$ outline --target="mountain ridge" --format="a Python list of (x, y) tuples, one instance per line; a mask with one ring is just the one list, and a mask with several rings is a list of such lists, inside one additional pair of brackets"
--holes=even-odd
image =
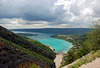
[(89, 28), (43, 28), (41, 29), (9, 29), (12, 31), (19, 31), (30, 32), (34, 32), (45, 33), (58, 34), (86, 34), (84, 33), (88, 32), (92, 30)]

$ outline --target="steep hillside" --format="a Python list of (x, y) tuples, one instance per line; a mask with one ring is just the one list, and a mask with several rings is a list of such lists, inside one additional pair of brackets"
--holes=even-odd
[[(84, 41), (80, 43), (82, 44), (81, 45), (72, 47), (67, 53), (65, 57), (64, 58), (64, 63), (63, 61), (61, 67), (62, 67), (69, 64), (74, 62), (76, 60), (82, 57), (83, 56), (84, 56), (92, 52), (97, 52), (95, 51), (100, 50), (100, 21), (98, 20), (99, 21), (95, 21), (93, 27), (92, 31), (89, 32), (89, 34), (88, 32), (86, 36), (82, 36), (81, 37), (83, 38), (77, 39), (74, 41), (78, 42), (79, 39), (79, 43), (82, 39)], [(81, 62), (80, 62), (76, 65), (80, 65)], [(85, 62), (87, 59), (86, 57)], [(85, 37), (87, 38), (85, 39), (84, 37)], [(100, 54), (98, 54), (99, 55), (100, 57)], [(74, 68), (76, 67), (71, 67)], [(72, 39), (72, 38), (71, 37), (71, 39)]]
[[(72, 63), (66, 66), (62, 67), (63, 68), (100, 68), (100, 60), (99, 62), (100, 58), (100, 50), (99, 50), (95, 52), (90, 52), (90, 53), (78, 59)], [(95, 61), (96, 59), (96, 62), (93, 61)], [(97, 59), (98, 59), (99, 60), (97, 60)]]
[(25, 68), (30, 66), (34, 64), (39, 66), (43, 68), (55, 68), (55, 63), (53, 61), (55, 57), (55, 54), (52, 50), (45, 46), (41, 45), (42, 46), (46, 49), (44, 49), (36, 45), (35, 44), (28, 41), (19, 36), (8, 30), (0, 26), (0, 61), (1, 59), (0, 64), (0, 68), (2, 65), (2, 68), (13, 68), (17, 67), (18, 68), (22, 68), (24, 66)]

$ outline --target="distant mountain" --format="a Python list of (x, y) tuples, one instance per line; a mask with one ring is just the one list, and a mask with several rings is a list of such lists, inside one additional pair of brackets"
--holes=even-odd
[(55, 65), (54, 61), (53, 61), (56, 55), (55, 54), (50, 48), (36, 41), (36, 44), (35, 42), (33, 43), (24, 39), (18, 35), (17, 35), (10, 31), (6, 29), (1, 26), (0, 27), (0, 68), (27, 68), (33, 65), (36, 65), (42, 68), (55, 68)]
[(11, 31), (19, 31), (30, 32), (34, 32), (45, 33), (58, 34), (85, 34), (87, 32), (91, 31), (91, 28), (44, 28), (40, 29), (11, 29)]

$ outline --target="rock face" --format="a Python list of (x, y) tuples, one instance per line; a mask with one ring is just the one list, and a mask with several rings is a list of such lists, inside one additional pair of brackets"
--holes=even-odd
[[(55, 63), (51, 63), (49, 64), (42, 60), (41, 60), (34, 56), (29, 55), (26, 53), (24, 53), (13, 48), (10, 48), (10, 46), (8, 46), (8, 42), (4, 41), (3, 42), (0, 38), (0, 68), (27, 68), (32, 65), (34, 65), (32, 64), (38, 65), (43, 68), (55, 68)], [(10, 31), (0, 26), (0, 37), (1, 37), (8, 40), (9, 41), (14, 42), (16, 44), (20, 44), (20, 46), (23, 45), (25, 46), (21, 46), (25, 48), (30, 48), (35, 52), (38, 54), (41, 53), (41, 55), (42, 55), (53, 61), (56, 55), (54, 54), (56, 53), (49, 53), (42, 49), (37, 46), (36, 46), (33, 44), (24, 39)]]

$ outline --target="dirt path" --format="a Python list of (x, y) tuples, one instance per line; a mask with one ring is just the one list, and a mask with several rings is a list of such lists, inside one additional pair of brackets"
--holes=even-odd
[(78, 68), (100, 68), (100, 58), (95, 59), (97, 60), (92, 61), (92, 62), (85, 65), (85, 64)]
[(63, 55), (59, 54), (60, 55), (56, 55), (56, 57), (54, 61), (56, 65), (56, 68), (58, 68), (61, 64)]

